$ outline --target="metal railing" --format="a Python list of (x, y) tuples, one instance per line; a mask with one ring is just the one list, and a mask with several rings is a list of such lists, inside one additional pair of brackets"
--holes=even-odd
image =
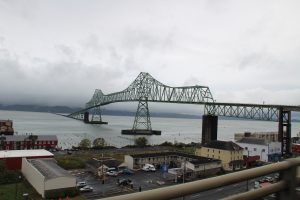
[(171, 199), (185, 196), (228, 185), (240, 182), (274, 173), (280, 173), (280, 177), (279, 181), (266, 187), (257, 189), (243, 193), (241, 193), (225, 198), (227, 200), (243, 199), (244, 200), (256, 199), (275, 193), (277, 194), (278, 199), (287, 199), (292, 200), (297, 198), (296, 196), (295, 189), (300, 183), (300, 158), (292, 158), (284, 161), (260, 167), (245, 170), (224, 175), (192, 182), (171, 186), (140, 192), (124, 195), (106, 198), (104, 200), (154, 200), (158, 200)]

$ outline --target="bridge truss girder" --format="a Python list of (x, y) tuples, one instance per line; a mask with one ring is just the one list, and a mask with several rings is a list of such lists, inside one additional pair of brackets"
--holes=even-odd
[(104, 105), (117, 102), (122, 102), (139, 101), (141, 97), (147, 97), (147, 101), (152, 102), (158, 102), (181, 103), (198, 103), (215, 102), (209, 88), (206, 86), (199, 86), (173, 87), (168, 86), (161, 83), (152, 77), (150, 74), (142, 72), (135, 80), (129, 87), (122, 91), (105, 95), (104, 95), (102, 91), (98, 89), (96, 89), (93, 96), (90, 101), (86, 105), (86, 109), (97, 106)]
[(289, 106), (291, 107), (286, 106), (276, 105), (268, 105), (246, 104), (220, 103), (206, 103), (204, 111), (207, 115), (213, 115), (231, 117), (242, 118), (247, 119), (267, 121), (271, 121), (278, 122), (278, 141), (281, 142), (281, 149), (282, 155), (287, 155), (287, 156), (291, 155), (291, 111), (298, 107)]
[(278, 107), (274, 106), (250, 104), (246, 104), (214, 103), (206, 103), (204, 109), (204, 113), (209, 115), (213, 115), (231, 117), (232, 117), (257, 120), (268, 121), (278, 121), (279, 119), (279, 112)]

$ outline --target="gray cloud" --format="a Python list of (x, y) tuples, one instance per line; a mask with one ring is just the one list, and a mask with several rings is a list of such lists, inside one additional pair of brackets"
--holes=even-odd
[(160, 81), (171, 86), (196, 85), (206, 85), (210, 87), (215, 98), (219, 101), (242, 102), (264, 102), (298, 104), (300, 100), (298, 93), (300, 86), (299, 77), (300, 26), (298, 21), (300, 5), (298, 1), (281, 2), (277, 1), (247, 1), (243, 2), (223, 1), (163, 1), (117, 1), (113, 2), (97, 1), (85, 2), (74, 0), (71, 7), (69, 1), (21, 1), (8, 1), (0, 0), (0, 84), (9, 86), (1, 89), (0, 103), (33, 103), (55, 105), (67, 105), (82, 106), (89, 100), (96, 88), (102, 89), (105, 93), (116, 92), (126, 88), (141, 71), (147, 71)]

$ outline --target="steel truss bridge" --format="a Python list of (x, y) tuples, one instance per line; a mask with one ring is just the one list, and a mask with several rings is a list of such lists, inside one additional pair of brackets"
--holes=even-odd
[[(85, 108), (79, 111), (73, 113), (67, 116), (75, 119), (82, 120), (88, 123), (102, 123), (101, 111), (100, 107), (109, 104), (119, 102), (129, 102), (138, 101), (138, 107), (132, 129), (133, 131), (142, 130), (152, 130), (148, 104), (148, 102), (178, 103), (185, 104), (197, 104), (204, 105), (204, 114), (206, 115), (231, 117), (258, 120), (278, 122), (279, 139), (282, 143), (282, 155), (291, 154), (291, 148), (290, 144), (291, 140), (291, 112), (293, 111), (300, 112), (300, 106), (280, 105), (256, 104), (224, 103), (216, 102), (213, 97), (208, 86), (199, 86), (171, 87), (163, 84), (152, 77), (149, 73), (141, 72), (138, 76), (125, 90), (105, 95), (101, 90), (96, 89), (92, 97), (88, 103), (87, 101)], [(90, 112), (92, 116), (90, 121), (89, 117)]]

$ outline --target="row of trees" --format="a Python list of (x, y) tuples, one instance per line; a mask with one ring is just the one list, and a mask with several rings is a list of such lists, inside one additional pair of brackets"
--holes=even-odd
[(78, 146), (78, 147), (87, 149), (88, 148), (94, 147), (95, 148), (105, 148), (103, 147), (107, 146), (107, 144), (104, 139), (105, 138), (97, 138), (91, 142), (92, 141), (86, 138), (84, 139), (82, 139)]
[[(92, 141), (86, 138), (84, 139), (82, 139), (78, 146), (78, 147), (83, 149), (94, 148), (103, 148), (107, 147), (107, 145), (106, 141), (102, 138), (97, 138), (91, 142)], [(165, 141), (165, 142), (160, 144), (159, 146), (168, 146), (178, 148), (195, 147), (199, 144), (193, 142), (189, 144), (187, 144), (180, 142), (170, 143), (172, 142)], [(148, 146), (148, 142), (147, 138), (143, 137), (139, 137), (134, 140), (134, 145), (129, 145), (127, 146), (136, 147), (144, 147)]]
[[(78, 146), (79, 148), (86, 149), (93, 147), (94, 148), (105, 148), (107, 145), (106, 140), (105, 142), (104, 138), (97, 138), (91, 142), (92, 141), (86, 138), (84, 139), (82, 139)], [(134, 140), (134, 142), (135, 146), (140, 147), (144, 147), (148, 145), (148, 140), (144, 137), (139, 137)]]

